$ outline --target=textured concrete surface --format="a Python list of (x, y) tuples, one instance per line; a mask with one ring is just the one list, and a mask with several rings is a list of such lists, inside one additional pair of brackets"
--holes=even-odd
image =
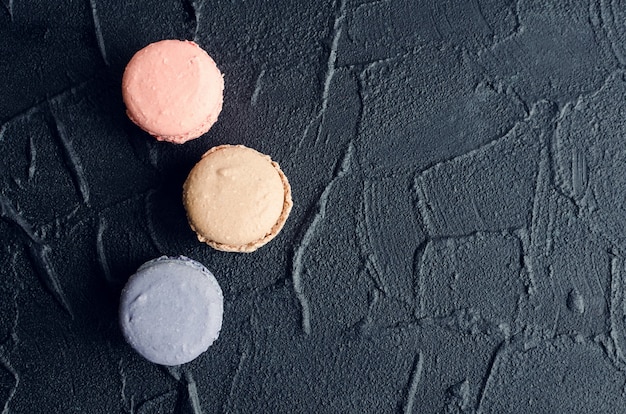
[[(120, 5), (102, 0), (64, 1), (3, 0), (0, 4), (0, 304), (0, 412), (5, 413), (579, 413), (624, 413), (626, 404), (626, 3), (619, 0), (548, 1), (466, 0), (428, 2), (408, 0), (263, 2), (259, 1), (149, 0)], [(274, 241), (253, 254), (225, 254), (199, 243), (186, 223), (180, 188), (191, 167), (208, 148), (223, 143), (248, 145), (277, 159), (292, 184), (295, 207), (283, 231)], [(125, 344), (116, 321), (121, 287), (142, 262), (162, 255), (185, 255), (203, 263), (215, 274), (226, 295), (222, 335), (205, 355), (184, 366), (165, 368), (146, 362)], [(137, 49), (162, 38), (193, 39), (209, 52), (225, 75), (225, 103), (218, 122), (204, 137), (180, 147), (155, 141), (126, 119), (119, 86), (124, 66)]]

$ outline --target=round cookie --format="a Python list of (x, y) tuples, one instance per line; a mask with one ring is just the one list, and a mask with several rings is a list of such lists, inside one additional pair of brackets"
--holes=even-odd
[(126, 340), (137, 352), (150, 361), (158, 364), (170, 366), (186, 363), (194, 359), (207, 349), (217, 338), (221, 329), (223, 314), (223, 293), (214, 275), (201, 264), (183, 256), (175, 257), (163, 257), (145, 263), (131, 276), (122, 292), (119, 310), (119, 319), (121, 328)]
[(282, 228), (292, 208), (291, 188), (287, 179), (276, 162), (272, 161), (270, 157), (242, 145), (222, 145), (210, 149), (194, 167), (188, 176), (183, 188), (183, 201), (191, 228), (195, 231), (199, 240), (218, 250), (234, 252), (252, 252), (272, 240)]
[(148, 45), (134, 55), (126, 67), (122, 82), (122, 91), (128, 117), (141, 128), (159, 140), (180, 144), (200, 136), (209, 130), (216, 121), (222, 108), (224, 83), (222, 75), (212, 58), (193, 41), (163, 40)]

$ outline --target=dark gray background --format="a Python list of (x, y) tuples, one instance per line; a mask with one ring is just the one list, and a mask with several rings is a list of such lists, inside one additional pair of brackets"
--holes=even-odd
[[(626, 2), (618, 0), (534, 1), (459, 0), (455, 1), (168, 1), (47, 1), (1, 0), (0, 19), (0, 413), (615, 413), (626, 412), (626, 300)], [(280, 163), (292, 184), (295, 207), (281, 235), (254, 254), (224, 254), (199, 243), (187, 225), (181, 202), (181, 185), (191, 167), (208, 148), (223, 143), (244, 144), (270, 155)], [(211, 268), (225, 292), (225, 320), (220, 338), (205, 354), (186, 366), (167, 369), (145, 361), (125, 345), (117, 325), (116, 310), (122, 285), (141, 263), (160, 255), (187, 255)], [(126, 119), (119, 85), (125, 63), (141, 46), (166, 38), (193, 39), (209, 52), (225, 75), (225, 102), (218, 122), (204, 137), (182, 146), (156, 142)]]

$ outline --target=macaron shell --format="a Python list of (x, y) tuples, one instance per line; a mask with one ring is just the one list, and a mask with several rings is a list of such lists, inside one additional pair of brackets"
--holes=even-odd
[(245, 146), (222, 145), (209, 150), (191, 171), (184, 185), (183, 200), (191, 227), (196, 233), (199, 240), (218, 250), (234, 252), (253, 252), (274, 238), (282, 228), (292, 208), (291, 188), (287, 179), (277, 163), (268, 156)]
[(223, 314), (223, 295), (218, 283), (210, 272), (200, 264), (189, 259), (182, 258), (161, 258), (146, 263), (131, 277), (123, 290), (120, 303), (120, 323), (125, 339), (137, 352), (150, 361), (158, 364), (171, 366), (189, 362), (208, 349), (218, 336), (221, 329)]
[(122, 82), (123, 97), (129, 118), (140, 127), (158, 139), (176, 143), (182, 143), (202, 135), (215, 123), (222, 108), (224, 83), (222, 75), (212, 58), (193, 41), (163, 40), (149, 45), (137, 52), (130, 61), (125, 70)]

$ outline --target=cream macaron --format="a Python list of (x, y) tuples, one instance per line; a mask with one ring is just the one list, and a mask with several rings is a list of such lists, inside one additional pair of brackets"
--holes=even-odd
[(252, 252), (272, 240), (283, 227), (293, 205), (289, 182), (277, 163), (272, 161), (270, 157), (250, 148), (240, 145), (222, 145), (210, 149), (194, 167), (183, 185), (183, 200), (190, 226), (196, 233), (199, 240), (218, 250), (233, 252)]
[(207, 132), (216, 121), (222, 108), (224, 83), (223, 77), (212, 58), (193, 41), (163, 40), (151, 44), (138, 51), (129, 62), (123, 75), (122, 86), (123, 99), (127, 109), (127, 116), (141, 128), (159, 140), (180, 144), (196, 138)]

